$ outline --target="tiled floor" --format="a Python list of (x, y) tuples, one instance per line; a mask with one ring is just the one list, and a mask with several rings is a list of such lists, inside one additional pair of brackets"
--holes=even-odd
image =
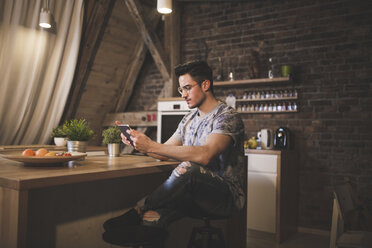
[(275, 242), (275, 238), (273, 234), (270, 234), (257, 231), (249, 231), (248, 233), (247, 248), (316, 248), (329, 248), (329, 236), (305, 233), (297, 233), (291, 236), (286, 240), (282, 243), (280, 245)]

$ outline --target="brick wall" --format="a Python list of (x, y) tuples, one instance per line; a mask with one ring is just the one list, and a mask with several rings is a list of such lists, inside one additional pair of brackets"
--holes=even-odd
[[(182, 3), (181, 40), (182, 58), (183, 62), (195, 59), (206, 59), (216, 72), (218, 61), (218, 57), (222, 57), (225, 74), (231, 68), (236, 79), (246, 79), (252, 77), (251, 69), (253, 58), (252, 51), (258, 52), (260, 61), (260, 77), (266, 76), (266, 60), (272, 56), (275, 66), (275, 72), (278, 76), (281, 64), (292, 64), (295, 68), (295, 84), (283, 86), (299, 91), (299, 112), (288, 114), (242, 114), (245, 123), (247, 137), (254, 135), (262, 128), (275, 128), (286, 125), (294, 134), (296, 148), (300, 151), (299, 174), (299, 226), (329, 230), (332, 210), (331, 187), (342, 181), (344, 177), (349, 177), (357, 186), (359, 196), (367, 203), (372, 212), (372, 91), (372, 1), (332, 0), (328, 1), (316, 0), (266, 0), (231, 3)], [(233, 93), (242, 94), (245, 88), (230, 88)], [(157, 80), (150, 80), (146, 87), (156, 87), (150, 83), (159, 84)], [(216, 89), (217, 96), (223, 97), (226, 92)], [(158, 73), (152, 69), (152, 77)], [(258, 89), (270, 89), (269, 85)], [(131, 103), (132, 109), (137, 108)]]

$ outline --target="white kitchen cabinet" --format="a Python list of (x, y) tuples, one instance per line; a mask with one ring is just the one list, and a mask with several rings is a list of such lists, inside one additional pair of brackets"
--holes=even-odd
[(297, 229), (297, 193), (298, 189), (297, 170), (297, 160), (294, 152), (290, 151), (264, 150), (253, 150), (249, 149), (245, 151), (248, 157), (247, 206), (247, 229), (263, 231), (275, 234), (277, 242), (281, 242)]

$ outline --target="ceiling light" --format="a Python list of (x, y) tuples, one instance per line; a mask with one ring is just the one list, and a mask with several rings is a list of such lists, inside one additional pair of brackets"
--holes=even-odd
[(46, 9), (42, 8), (40, 13), (39, 26), (45, 28), (51, 28), (53, 19), (52, 15), (48, 9)]
[(157, 11), (162, 14), (168, 14), (172, 12), (172, 0), (157, 0)]

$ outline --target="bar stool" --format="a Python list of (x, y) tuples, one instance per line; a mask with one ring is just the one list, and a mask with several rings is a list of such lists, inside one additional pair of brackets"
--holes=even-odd
[(125, 247), (142, 248), (163, 248), (165, 239), (167, 235), (167, 231), (165, 229), (156, 227), (139, 225), (137, 226), (130, 226), (116, 229), (107, 231), (103, 233), (102, 237), (104, 241), (111, 244)]
[(196, 247), (201, 248), (225, 248), (225, 242), (221, 228), (217, 228), (210, 225), (210, 220), (220, 219), (222, 219), (218, 217), (204, 216), (202, 218), (204, 222), (204, 225), (200, 227), (193, 227), (193, 228), (188, 244), (187, 248), (192, 248)]

